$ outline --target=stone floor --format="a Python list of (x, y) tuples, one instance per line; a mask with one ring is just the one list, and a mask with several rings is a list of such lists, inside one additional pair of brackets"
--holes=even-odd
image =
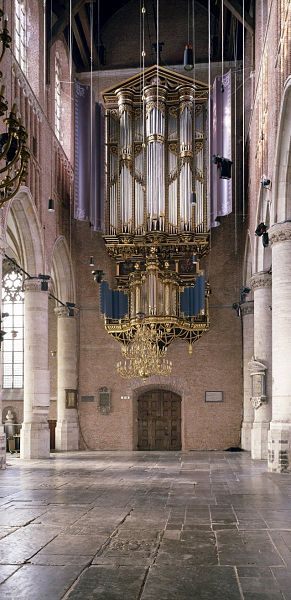
[(50, 460), (24, 462), (15, 456), (8, 456), (8, 469), (0, 472), (0, 599), (53, 600), (96, 600), (209, 600), (291, 600), (291, 475), (268, 474), (265, 461), (251, 461), (249, 453), (207, 452), (174, 453), (144, 452), (82, 452), (52, 455)]

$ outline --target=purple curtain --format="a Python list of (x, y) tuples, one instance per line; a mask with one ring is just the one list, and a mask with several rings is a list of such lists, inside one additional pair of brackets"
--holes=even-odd
[(75, 190), (74, 215), (77, 220), (88, 220), (94, 230), (99, 231), (103, 229), (104, 184), (104, 118), (102, 105), (98, 104), (94, 105), (91, 118), (91, 93), (90, 86), (77, 82), (75, 84)]
[[(222, 77), (218, 75), (215, 79), (213, 87), (212, 110), (212, 126), (211, 155), (217, 155), (230, 160), (232, 159), (231, 103), (231, 70)], [(232, 179), (220, 179), (216, 164), (212, 164), (211, 191), (211, 213), (210, 226), (213, 227), (220, 225), (218, 218), (232, 213)]]

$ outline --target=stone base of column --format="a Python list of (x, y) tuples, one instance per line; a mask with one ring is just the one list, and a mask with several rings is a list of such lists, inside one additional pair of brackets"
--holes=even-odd
[(77, 422), (72, 422), (64, 420), (65, 421), (58, 421), (56, 426), (55, 435), (55, 446), (56, 450), (61, 451), (79, 450), (79, 427)]
[(270, 422), (254, 422), (253, 425), (251, 435), (251, 458), (257, 460), (255, 459), (262, 460), (268, 458), (268, 434), (270, 426)]
[(2, 430), (0, 433), (0, 469), (5, 469), (6, 467), (6, 435)]
[(268, 439), (268, 471), (282, 473), (291, 471), (291, 424), (285, 423), (271, 423)]
[(245, 421), (242, 423), (241, 436), (241, 445), (242, 449), (247, 451), (251, 451), (251, 433), (253, 425), (253, 424), (254, 423)]
[(50, 435), (48, 423), (31, 422), (23, 422), (20, 434), (20, 458), (25, 459), (30, 459), (49, 458), (50, 454)]

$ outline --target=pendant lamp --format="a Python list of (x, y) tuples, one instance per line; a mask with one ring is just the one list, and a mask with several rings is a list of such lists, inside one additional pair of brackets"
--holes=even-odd
[(183, 63), (184, 69), (188, 71), (193, 70), (194, 67), (193, 52), (192, 44), (191, 43), (187, 43), (189, 44), (186, 44), (184, 52), (184, 61)]

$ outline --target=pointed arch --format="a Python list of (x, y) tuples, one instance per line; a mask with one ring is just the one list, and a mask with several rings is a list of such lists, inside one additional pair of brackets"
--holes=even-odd
[(52, 257), (52, 269), (51, 273), (55, 295), (64, 303), (68, 301), (75, 302), (76, 298), (75, 279), (72, 264), (69, 248), (65, 238), (61, 235), (56, 241), (54, 245)]
[(291, 75), (286, 82), (280, 111), (278, 131), (276, 147), (275, 162), (273, 180), (273, 208), (271, 218), (271, 224), (285, 221), (291, 219)]
[(250, 230), (248, 230), (247, 235), (245, 247), (243, 267), (243, 285), (246, 287), (250, 287), (250, 279), (253, 273), (253, 257), (252, 242)]
[(23, 186), (9, 204), (5, 213), (5, 222), (4, 227), (8, 246), (18, 263), (32, 276), (44, 272), (44, 244), (43, 233), (30, 190)]

